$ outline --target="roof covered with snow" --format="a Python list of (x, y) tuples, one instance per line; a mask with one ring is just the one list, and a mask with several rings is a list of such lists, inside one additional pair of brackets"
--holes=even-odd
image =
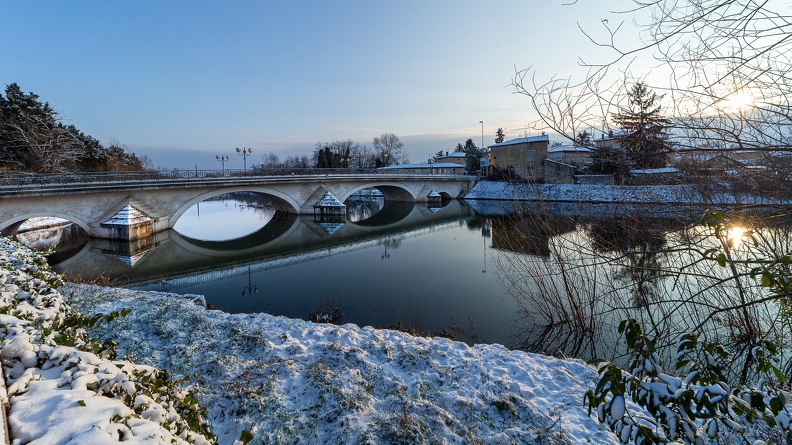
[(678, 169), (674, 167), (665, 167), (663, 168), (641, 169), (635, 169), (630, 171), (630, 175), (641, 175), (662, 174), (676, 174), (680, 173)]
[(341, 202), (333, 195), (329, 192), (325, 192), (327, 193), (313, 206), (318, 207), (324, 207), (322, 208), (331, 207), (345, 207), (345, 205)]
[(542, 142), (545, 141), (549, 142), (549, 136), (544, 134), (539, 136), (523, 137), (513, 139), (496, 144), (488, 146), (488, 148), (499, 147), (513, 145), (528, 143)]
[(596, 138), (595, 141), (604, 141), (617, 139), (622, 138), (628, 136), (635, 132), (628, 130), (622, 130), (611, 133), (607, 134), (603, 134), (600, 138)]
[(453, 158), (451, 157), (458, 158), (463, 158), (467, 155), (466, 154), (465, 152), (457, 152), (459, 151), (442, 156), (438, 156), (438, 159), (443, 158)]
[(560, 145), (548, 148), (548, 153), (567, 152), (582, 152), (586, 153), (590, 152), (590, 149), (581, 146)]
[(107, 225), (128, 226), (152, 221), (153, 220), (131, 205), (126, 205), (110, 219), (103, 223)]
[(410, 164), (405, 164), (393, 165), (379, 168), (379, 170), (383, 170), (414, 169), (419, 169), (442, 168), (464, 168), (464, 165), (459, 164), (455, 163), (445, 163), (439, 162), (430, 164), (426, 163)]

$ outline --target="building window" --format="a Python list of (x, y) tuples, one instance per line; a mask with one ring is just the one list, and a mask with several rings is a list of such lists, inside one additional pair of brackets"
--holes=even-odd
[(533, 150), (528, 150), (527, 153), (527, 162), (530, 164), (534, 163), (535, 161), (534, 162), (535, 151)]

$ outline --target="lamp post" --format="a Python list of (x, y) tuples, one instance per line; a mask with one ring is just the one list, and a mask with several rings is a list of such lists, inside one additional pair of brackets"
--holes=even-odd
[(220, 155), (216, 155), (216, 159), (220, 162), (221, 162), (222, 175), (223, 177), (225, 176), (224, 167), (225, 162), (227, 162), (230, 158), (230, 156), (226, 155), (224, 156)]
[(484, 151), (484, 130), (483, 121), (478, 122), (481, 124), (481, 150)]
[(243, 157), (244, 173), (245, 177), (246, 175), (246, 159), (252, 152), (252, 148), (245, 148), (239, 149), (241, 148), (236, 148), (236, 150), (237, 154)]
[[(480, 121), (481, 127), (481, 153), (484, 153), (484, 131), (483, 120)], [(479, 177), (481, 177), (482, 171), (481, 173), (481, 168), (479, 165)]]
[(248, 286), (244, 288), (241, 295), (246, 296), (250, 293), (258, 294), (259, 290), (257, 287), (251, 284), (251, 273), (250, 266), (248, 266)]

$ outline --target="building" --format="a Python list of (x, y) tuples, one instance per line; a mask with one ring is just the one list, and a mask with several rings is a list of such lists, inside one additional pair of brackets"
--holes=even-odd
[(619, 147), (621, 144), (621, 140), (631, 134), (631, 132), (625, 131), (613, 132), (611, 129), (606, 136), (604, 133), (600, 138), (594, 139), (594, 141), (596, 148), (604, 148)]
[(445, 156), (439, 156), (437, 159), (437, 163), (453, 163), (458, 164), (464, 166), (466, 165), (466, 153), (462, 152), (454, 152), (450, 154), (447, 151)]
[(451, 162), (438, 162), (436, 163), (404, 164), (387, 166), (378, 169), (378, 171), (389, 173), (404, 174), (465, 174), (465, 165)]
[(572, 165), (579, 167), (591, 164), (591, 152), (588, 148), (580, 146), (561, 145), (548, 148), (548, 154), (547, 159)]
[(505, 169), (513, 168), (515, 174), (524, 179), (538, 181), (543, 181), (545, 176), (544, 167), (544, 160), (548, 157), (549, 137), (545, 134), (538, 136), (518, 138), (488, 146), (490, 153), (491, 165), (496, 168)]
[[(600, 138), (594, 139), (595, 146), (594, 150), (601, 149), (609, 149), (612, 157), (615, 154), (626, 154), (621, 145), (624, 139), (630, 138), (636, 131), (624, 130), (616, 132), (610, 130), (607, 135), (603, 134)], [(675, 151), (670, 143), (665, 154), (665, 165), (669, 165), (673, 164), (676, 156)], [(604, 153), (608, 153), (608, 151), (604, 151)]]

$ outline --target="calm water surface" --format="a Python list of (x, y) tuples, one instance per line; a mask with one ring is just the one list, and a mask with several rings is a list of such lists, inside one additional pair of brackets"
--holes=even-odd
[[(209, 304), (225, 312), (261, 312), (311, 320), (406, 329), (423, 334), (451, 336), (469, 342), (501, 343), (508, 347), (565, 356), (616, 359), (620, 354), (615, 328), (623, 318), (635, 317), (671, 344), (678, 333), (695, 327), (710, 336), (739, 339), (748, 323), (770, 332), (778, 313), (772, 305), (752, 305), (750, 314), (721, 313), (711, 318), (712, 307), (732, 307), (739, 298), (761, 298), (765, 291), (745, 274), (733, 280), (713, 261), (701, 261), (701, 248), (711, 246), (711, 229), (692, 223), (699, 210), (662, 206), (639, 208), (559, 203), (521, 208), (511, 203), (450, 201), (431, 205), (385, 202), (375, 196), (347, 202), (347, 214), (326, 217), (298, 216), (276, 212), (263, 197), (252, 194), (233, 194), (202, 202), (181, 217), (174, 230), (128, 244), (96, 240), (65, 243), (69, 249), (50, 258), (54, 269), (70, 278), (88, 281), (101, 276), (113, 284), (132, 288), (204, 295)], [(792, 248), (789, 211), (779, 215), (747, 214), (742, 227), (753, 227), (769, 241), (768, 248), (788, 253)], [(738, 256), (741, 244), (729, 241)], [(738, 280), (742, 294), (733, 293)]]
[(492, 256), (498, 253), (491, 245), (489, 221), (458, 200), (432, 206), (384, 202), (379, 198), (348, 202), (348, 214), (326, 219), (277, 214), (265, 199), (251, 194), (239, 194), (203, 202), (183, 215), (173, 230), (137, 251), (95, 239), (79, 254), (53, 265), (54, 270), (86, 280), (101, 275), (112, 278), (118, 286), (205, 296), (210, 305), (227, 312), (263, 312), (297, 318), (349, 322), (364, 326), (410, 328), (422, 333), (452, 335), (460, 340), (514, 344), (513, 334), (519, 305), (507, 295), (492, 268)]

